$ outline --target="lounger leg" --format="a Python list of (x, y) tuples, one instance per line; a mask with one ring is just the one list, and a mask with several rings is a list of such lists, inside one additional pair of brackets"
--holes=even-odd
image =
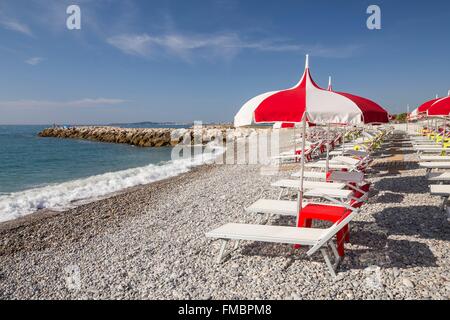
[(224, 252), (225, 254), (226, 245), (227, 247), (228, 240), (222, 239), (222, 244), (220, 249), (219, 254), (217, 258), (217, 263), (220, 264), (223, 260), (225, 257)]
[(332, 264), (329, 257), (326, 249), (324, 248), (322, 248), (321, 251), (325, 261), (330, 273), (334, 279), (336, 276), (336, 274)]
[[(345, 255), (344, 246), (345, 238), (345, 234), (342, 230), (338, 232), (336, 236), (337, 238), (337, 248), (338, 256), (342, 257)], [(332, 248), (333, 250), (333, 247)], [(334, 250), (333, 251), (334, 253)]]
[(269, 218), (267, 219), (265, 223), (263, 223), (265, 214), (263, 213), (258, 213), (258, 217), (256, 223), (259, 224), (265, 224), (267, 223)]
[(345, 238), (345, 242), (349, 243), (350, 241), (350, 236), (349, 225), (346, 225), (344, 228)]
[(338, 251), (335, 244), (332, 242), (330, 242), (329, 245), (335, 257), (335, 260), (334, 269), (338, 269), (337, 268), (342, 260), (342, 257)]
[(448, 202), (449, 197), (443, 197), (443, 201), (441, 206), (441, 210), (445, 210), (446, 207)]
[(312, 219), (306, 219), (304, 222), (303, 226), (306, 228), (311, 228), (312, 226)]

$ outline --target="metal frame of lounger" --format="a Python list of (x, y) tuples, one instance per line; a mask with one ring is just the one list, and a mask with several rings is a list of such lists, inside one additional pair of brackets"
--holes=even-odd
[[(227, 224), (206, 233), (206, 237), (211, 238), (218, 239), (222, 241), (219, 253), (216, 260), (219, 264), (234, 251), (235, 251), (242, 240), (275, 243), (282, 243), (295, 245), (297, 244), (311, 247), (306, 253), (309, 257), (320, 250), (325, 261), (327, 267), (332, 277), (336, 277), (336, 272), (342, 260), (337, 251), (336, 245), (334, 242), (334, 236), (345, 226), (352, 220), (359, 210), (348, 206), (351, 211), (348, 216), (335, 223), (331, 227), (326, 229), (308, 228), (303, 228), (283, 226), (254, 225), (252, 224)], [(232, 250), (226, 250), (228, 242), (233, 240), (237, 242)], [(330, 248), (335, 258), (334, 264), (332, 263), (329, 254), (328, 248)], [(247, 229), (239, 232), (232, 234), (231, 229)]]

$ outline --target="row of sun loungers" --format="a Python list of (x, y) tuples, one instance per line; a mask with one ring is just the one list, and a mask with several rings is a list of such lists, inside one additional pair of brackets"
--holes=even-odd
[[(450, 169), (450, 156), (447, 156), (447, 146), (442, 144), (442, 133), (431, 130), (428, 130), (426, 135), (411, 136), (410, 138), (414, 148), (419, 153), (419, 167), (426, 169), (427, 178), (430, 183), (430, 194), (434, 196), (440, 196), (442, 199), (441, 209), (444, 210), (447, 208), (448, 216), (450, 222), (450, 210), (448, 210), (448, 201), (450, 197), (450, 185), (444, 183), (450, 182), (450, 171), (445, 171)], [(421, 155), (424, 153), (434, 153), (434, 155)], [(447, 135), (446, 140), (449, 139)]]
[[(219, 239), (222, 243), (216, 262), (222, 262), (243, 240), (290, 244), (297, 248), (301, 246), (310, 247), (306, 253), (309, 257), (318, 251), (322, 254), (329, 272), (334, 277), (341, 261), (345, 254), (344, 243), (349, 241), (349, 223), (358, 213), (361, 207), (368, 199), (370, 183), (366, 182), (364, 173), (371, 161), (370, 153), (381, 141), (386, 135), (386, 131), (380, 131), (375, 134), (366, 134), (364, 151), (347, 152), (348, 156), (339, 155), (333, 157), (328, 161), (320, 160), (306, 164), (304, 173), (303, 190), (300, 190), (301, 183), (298, 177), (301, 173), (294, 173), (292, 177), (298, 179), (281, 179), (270, 185), (275, 188), (280, 188), (278, 199), (259, 199), (244, 210), (249, 214), (257, 215), (256, 223), (249, 224), (237, 223), (228, 223), (206, 233), (207, 238)], [(276, 226), (267, 224), (271, 216), (284, 216), (297, 217), (297, 226)], [(331, 226), (327, 228), (312, 228), (313, 219), (331, 222)], [(299, 197), (295, 200), (283, 198), (291, 191), (295, 194), (302, 192), (302, 203), (299, 205)], [(333, 147), (339, 152), (338, 143), (341, 137), (335, 137)], [(230, 241), (235, 241), (234, 247), (230, 250), (226, 247)], [(313, 169), (318, 171), (308, 171)]]

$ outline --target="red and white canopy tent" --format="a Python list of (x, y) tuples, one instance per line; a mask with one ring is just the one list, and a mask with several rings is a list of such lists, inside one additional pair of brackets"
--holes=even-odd
[(389, 123), (388, 113), (382, 108), (370, 100), (356, 96), (322, 89), (311, 78), (308, 55), (306, 55), (305, 71), (301, 79), (294, 87), (285, 90), (268, 92), (257, 96), (246, 102), (235, 116), (234, 123), (236, 127), (248, 126), (259, 123), (273, 123), (277, 122), (290, 123), (302, 123), (303, 132), (302, 137), (301, 170), (301, 180), (298, 201), (298, 211), (300, 212), (303, 195), (303, 187), (305, 160), (305, 142), (307, 121), (317, 124), (346, 124)]
[(317, 85), (311, 78), (307, 55), (305, 71), (300, 81), (293, 87), (289, 89), (269, 92), (256, 96), (245, 103), (236, 115), (234, 119), (234, 123), (236, 127), (248, 126), (260, 123), (272, 123), (276, 122), (291, 123), (297, 123), (301, 122), (304, 114), (306, 114), (306, 121), (314, 123), (351, 124), (386, 123), (389, 121), (387, 112), (377, 104), (367, 99), (350, 94), (324, 90)]

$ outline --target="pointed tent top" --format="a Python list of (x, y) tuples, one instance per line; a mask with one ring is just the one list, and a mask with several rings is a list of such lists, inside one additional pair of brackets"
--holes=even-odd
[(439, 95), (437, 93), (435, 97), (437, 100), (439, 97)]
[(309, 67), (309, 54), (306, 54), (305, 67), (305, 69), (308, 69)]
[(450, 89), (448, 92), (448, 96), (450, 96)]
[(330, 75), (329, 77), (329, 81), (327, 90), (330, 91), (332, 91), (332, 79)]

